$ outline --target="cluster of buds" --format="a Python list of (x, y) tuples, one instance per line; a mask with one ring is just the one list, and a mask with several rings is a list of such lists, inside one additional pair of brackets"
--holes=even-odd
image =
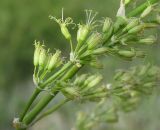
[[(61, 83), (60, 85), (64, 86), (62, 88), (61, 86), (61, 91), (64, 95), (65, 96), (71, 100), (77, 100), (82, 102), (85, 101), (89, 100), (90, 101), (98, 101), (103, 98), (106, 97), (107, 93), (106, 88), (102, 85), (100, 85), (99, 85), (101, 81), (102, 80), (102, 76), (100, 75), (92, 75), (90, 76), (86, 74), (85, 74), (78, 76), (74, 81), (72, 84), (68, 83)], [(98, 87), (97, 87), (98, 85), (100, 86)]]
[(37, 85), (42, 82), (48, 72), (52, 72), (53, 71), (62, 64), (61, 51), (59, 50), (55, 50), (57, 51), (53, 54), (49, 52), (49, 50), (47, 51), (44, 47), (44, 45), (39, 42), (35, 41), (35, 45), (34, 58), (34, 62), (33, 60), (35, 68), (35, 69), (33, 77), (34, 79), (34, 83)]
[(77, 116), (77, 121), (76, 128), (79, 130), (83, 129), (84, 130), (92, 130), (96, 124), (96, 127), (98, 123), (113, 123), (118, 121), (118, 112), (121, 111), (126, 112), (130, 111), (134, 109), (138, 106), (138, 104), (145, 94), (146, 95), (150, 94), (153, 92), (153, 88), (157, 85), (160, 80), (160, 68), (149, 64), (142, 66), (134, 67), (128, 70), (119, 70), (114, 77), (114, 81), (112, 84), (108, 84), (106, 85), (107, 93), (107, 98), (103, 98), (96, 106), (92, 111), (92, 115), (89, 111), (89, 113), (79, 112)]
[[(135, 43), (135, 45), (144, 44), (151, 45), (155, 43), (156, 41), (156, 37), (152, 35), (148, 36), (148, 34), (146, 35), (145, 31), (148, 29), (157, 27), (158, 25), (158, 23), (153, 23), (151, 22), (149, 23), (142, 19), (143, 18), (149, 15), (152, 10), (154, 10), (153, 7), (158, 4), (150, 5), (144, 10), (139, 18), (133, 17), (134, 18), (125, 16), (125, 2), (126, 1), (122, 0), (121, 1), (120, 7), (117, 13), (117, 17), (115, 22), (113, 22), (110, 18), (106, 18), (103, 23), (102, 31), (103, 41), (103, 45), (108, 48), (107, 49), (108, 54), (119, 56), (119, 57), (127, 60), (131, 60), (136, 57), (140, 57), (140, 58), (145, 56), (145, 53), (142, 51), (136, 50), (135, 47), (136, 46), (132, 47)], [(158, 18), (159, 14), (158, 16), (157, 14), (157, 20)]]

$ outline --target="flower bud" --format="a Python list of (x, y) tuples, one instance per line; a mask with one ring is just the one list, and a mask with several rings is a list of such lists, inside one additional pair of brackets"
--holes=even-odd
[(76, 77), (76, 78), (74, 82), (75, 85), (80, 86), (84, 83), (87, 77), (87, 74), (83, 74), (80, 76)]
[(106, 43), (112, 35), (113, 33), (113, 26), (111, 26), (108, 31), (109, 32), (103, 33), (103, 43)]
[(144, 29), (144, 25), (142, 24), (137, 26), (136, 26), (129, 30), (128, 32), (129, 34), (133, 34), (138, 33)]
[(89, 82), (85, 88), (84, 87), (83, 91), (87, 91), (101, 82), (99, 81), (102, 81), (103, 77), (100, 75), (96, 75), (96, 76), (93, 80)]
[(80, 88), (84, 88), (85, 87), (92, 81), (96, 78), (96, 75), (91, 75), (93, 76), (90, 76), (85, 80), (84, 85)]
[(101, 93), (88, 94), (87, 96), (87, 94), (83, 97), (86, 99), (93, 101), (98, 101), (96, 100), (100, 101), (99, 100), (106, 97), (107, 96), (107, 92), (99, 92)]
[(104, 54), (109, 50), (105, 47), (100, 47), (102, 48), (99, 48), (95, 50), (92, 52), (94, 55), (99, 55)]
[(130, 50), (132, 51), (122, 50), (120, 50), (118, 53), (119, 55), (124, 57), (127, 58), (132, 58), (136, 55), (135, 51)]
[(39, 59), (39, 66), (41, 66), (43, 68), (46, 62), (47, 54), (46, 56), (47, 53), (45, 49), (41, 47)]
[(98, 69), (102, 69), (103, 68), (103, 64), (97, 61), (98, 60), (94, 60), (90, 62), (89, 65), (93, 67)]
[(34, 66), (38, 66), (39, 64), (39, 59), (41, 48), (40, 42), (36, 42), (35, 40), (35, 45), (34, 58)]
[(139, 24), (139, 19), (135, 19), (137, 18), (133, 19), (132, 19), (123, 30), (123, 32), (127, 31), (131, 29)]
[(56, 52), (51, 58), (48, 66), (48, 70), (50, 70), (50, 71), (55, 68), (57, 67), (57, 63), (58, 63), (62, 60), (60, 59), (61, 51), (60, 50), (56, 50)]
[(94, 33), (88, 38), (87, 42), (89, 51), (90, 50), (91, 50), (95, 48), (99, 43), (101, 43), (102, 38), (101, 34), (97, 32), (98, 33)]
[(89, 33), (89, 27), (86, 25), (79, 25), (79, 28), (77, 32), (77, 40), (80, 45), (81, 47), (81, 45), (87, 37)]
[(112, 25), (112, 20), (111, 19), (107, 17), (106, 19), (105, 17), (105, 19), (102, 30), (103, 32), (104, 33), (108, 32)]
[(147, 16), (152, 10), (152, 5), (150, 5), (141, 13), (140, 17), (143, 18)]
[(65, 96), (70, 99), (73, 99), (80, 96), (79, 92), (75, 89), (77, 88), (71, 87), (67, 87), (61, 90), (64, 95)]
[(71, 35), (68, 30), (68, 29), (64, 23), (60, 25), (62, 34), (63, 34), (66, 39), (69, 40), (71, 39)]
[(139, 43), (143, 43), (149, 45), (151, 45), (156, 42), (156, 37), (151, 35), (152, 36), (147, 37), (149, 38), (141, 39), (140, 38)]

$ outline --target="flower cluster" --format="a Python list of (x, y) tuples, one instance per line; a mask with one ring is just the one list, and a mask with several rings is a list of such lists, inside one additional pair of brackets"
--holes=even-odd
[[(86, 22), (75, 24), (71, 17), (64, 18), (63, 9), (62, 12), (62, 18), (58, 19), (56, 17), (50, 16), (59, 26), (62, 34), (70, 45), (70, 51), (69, 58), (66, 58), (66, 61), (62, 58), (60, 50), (56, 50), (54, 53), (50, 53), (49, 49), (39, 42), (35, 41), (34, 61), (34, 70), (33, 79), (36, 87), (20, 118), (16, 118), (13, 122), (17, 129), (22, 130), (22, 126), (28, 127), (39, 114), (56, 95), (60, 92), (64, 95), (66, 99), (42, 114), (38, 119), (40, 119), (56, 110), (69, 100), (77, 100), (82, 102), (89, 101), (99, 101), (104, 98), (109, 100), (110, 107), (90, 116), (82, 114), (80, 114), (77, 127), (82, 130), (88, 130), (98, 121), (117, 121), (118, 114), (117, 113), (118, 110), (129, 111), (133, 109), (137, 104), (142, 95), (149, 94), (156, 84), (157, 75), (159, 71), (159, 69), (150, 65), (133, 68), (128, 71), (119, 71), (115, 77), (115, 81), (111, 84), (103, 85), (101, 82), (102, 76), (98, 74), (93, 75), (83, 74), (74, 78), (74, 77), (80, 69), (86, 65), (89, 65), (98, 68), (103, 68), (102, 64), (98, 60), (99, 56), (106, 55), (114, 55), (126, 60), (131, 60), (137, 57), (144, 57), (145, 53), (141, 49), (137, 49), (139, 46), (144, 44), (151, 45), (156, 42), (156, 37), (145, 32), (151, 28), (156, 28), (160, 23), (160, 19), (158, 5), (155, 0), (148, 0), (152, 3), (146, 3), (140, 11), (136, 9), (134, 10), (140, 15), (137, 17), (130, 17), (136, 15), (126, 15), (125, 4), (129, 4), (132, 0), (121, 0), (120, 7), (117, 12), (116, 19), (115, 21), (110, 18), (106, 17), (99, 24), (96, 18), (97, 12), (90, 10), (86, 10)], [(40, 97), (39, 100), (29, 112), (32, 104), (43, 89), (48, 92), (44, 97)], [(73, 38), (70, 32), (69, 25), (74, 25), (74, 30), (77, 26), (76, 44)], [(155, 14), (153, 17), (154, 21), (149, 21), (150, 14)]]
[(129, 70), (120, 70), (115, 74), (113, 83), (109, 84), (106, 85), (107, 91), (107, 97), (101, 100), (94, 110), (93, 109), (92, 114), (88, 113), (88, 114), (81, 112), (78, 114), (77, 121), (77, 126), (78, 130), (91, 130), (95, 124), (102, 122), (108, 122), (106, 123), (113, 122), (117, 122), (118, 120), (118, 113), (119, 111), (128, 112), (136, 108), (140, 102), (140, 101), (144, 96), (149, 95), (153, 92), (153, 88), (158, 85), (158, 84), (160, 80), (160, 68), (157, 67), (149, 64), (147, 65), (130, 68)]
[(98, 101), (105, 97), (106, 97), (107, 93), (107, 89), (102, 85), (100, 83), (102, 80), (102, 76), (100, 75), (93, 75), (83, 74), (81, 75), (76, 77), (76, 78), (73, 82), (73, 84), (71, 81), (67, 82), (60, 83), (61, 92), (62, 92), (65, 97), (71, 100), (76, 100), (81, 102), (89, 100), (90, 101)]
[(34, 58), (34, 62), (33, 60), (35, 68), (33, 76), (33, 78), (35, 85), (39, 87), (41, 83), (43, 83), (45, 79), (48, 74), (55, 71), (55, 69), (62, 65), (63, 61), (63, 59), (61, 57), (61, 52), (60, 50), (56, 50), (55, 53), (50, 53), (48, 49), (47, 51), (44, 46), (44, 44), (42, 44), (39, 42), (35, 41), (35, 45)]

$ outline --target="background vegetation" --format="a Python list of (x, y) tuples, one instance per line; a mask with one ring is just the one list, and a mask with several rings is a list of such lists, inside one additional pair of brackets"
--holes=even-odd
[[(78, 21), (84, 17), (84, 9), (92, 9), (98, 11), (99, 13), (98, 17), (107, 16), (114, 18), (116, 12), (119, 5), (119, 0), (65, 0), (33, 0), (0, 0), (0, 130), (9, 130), (13, 128), (11, 123), (14, 116), (15, 117), (24, 105), (33, 88), (32, 78), (33, 70), (32, 60), (34, 45), (33, 47), (33, 43), (35, 39), (43, 41), (47, 44), (47, 46), (53, 49), (55, 48), (59, 48), (63, 50), (63, 55), (67, 54), (68, 46), (66, 41), (60, 33), (59, 27), (52, 21), (48, 19), (49, 14), (57, 16), (61, 16), (61, 9), (63, 6), (64, 10), (65, 16), (69, 16), (73, 17), (74, 21)], [(120, 122), (116, 124), (112, 125), (102, 125), (102, 130), (107, 128), (122, 130), (133, 130), (137, 129), (146, 130), (160, 130), (160, 123), (159, 125), (160, 118), (160, 112), (159, 105), (160, 107), (159, 93), (157, 92), (154, 96), (148, 99), (144, 99), (144, 103), (140, 106), (138, 110), (132, 113), (128, 114), (122, 115)], [(89, 109), (92, 104), (88, 104), (86, 108), (82, 104), (77, 105), (69, 103), (61, 109), (56, 114), (45, 119), (36, 124), (33, 129), (43, 130), (44, 128), (49, 130), (58, 129), (69, 130), (73, 126), (75, 118), (75, 114), (77, 110), (82, 109)], [(151, 46), (144, 48), (148, 53), (149, 57), (148, 55), (143, 61), (141, 59), (137, 59), (132, 62), (125, 62), (117, 58), (113, 57), (107, 57), (104, 62), (105, 71), (101, 72), (106, 76), (106, 80), (110, 80), (114, 73), (115, 69), (122, 68), (127, 68), (132, 65), (140, 64), (149, 61), (154, 64), (160, 65), (160, 57), (159, 59), (160, 51), (160, 45), (156, 44), (151, 47)], [(160, 33), (160, 30), (157, 33), (157, 37)], [(158, 41), (159, 43), (160, 39), (158, 36)]]

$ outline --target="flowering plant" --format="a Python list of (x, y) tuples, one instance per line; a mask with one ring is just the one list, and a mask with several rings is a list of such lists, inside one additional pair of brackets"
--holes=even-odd
[[(137, 72), (132, 71), (127, 73), (123, 72), (117, 72), (116, 80), (111, 87), (110, 91), (110, 84), (106, 85), (102, 82), (103, 76), (99, 74), (85, 74), (75, 77), (79, 70), (87, 65), (97, 68), (103, 68), (103, 65), (98, 61), (98, 57), (101, 56), (111, 55), (119, 57), (125, 60), (132, 60), (136, 58), (141, 58), (145, 57), (146, 53), (138, 47), (141, 45), (153, 45), (156, 41), (156, 36), (147, 34), (146, 31), (153, 27), (155, 30), (160, 23), (160, 19), (158, 6), (158, 0), (149, 0), (136, 8), (127, 14), (125, 7), (133, 1), (129, 0), (121, 0), (120, 7), (117, 12), (116, 19), (115, 21), (107, 17), (100, 20), (96, 20), (97, 13), (91, 10), (86, 10), (86, 22), (84, 23), (75, 24), (71, 17), (65, 18), (62, 10), (62, 19), (51, 16), (49, 16), (50, 19), (55, 21), (60, 27), (61, 33), (68, 42), (70, 46), (70, 53), (68, 59), (63, 59), (61, 50), (55, 50), (55, 52), (51, 54), (50, 49), (46, 49), (45, 45), (38, 41), (35, 41), (34, 64), (34, 69), (33, 80), (36, 88), (19, 118), (14, 118), (13, 123), (16, 130), (25, 130), (42, 118), (54, 112), (64, 104), (69, 101), (76, 100), (82, 102), (91, 101), (96, 102), (100, 102), (109, 96), (119, 95), (117, 100), (119, 107), (123, 107), (127, 110), (132, 108), (132, 102), (136, 102), (141, 94), (141, 90), (146, 94), (154, 86), (155, 78), (154, 73), (152, 78), (145, 81), (130, 80), (131, 76), (136, 76)], [(41, 112), (48, 104), (52, 100), (60, 93), (64, 95), (65, 99), (49, 109), (42, 113)], [(71, 36), (69, 26), (78, 27), (77, 32), (76, 44), (74, 44), (72, 34)], [(42, 96), (36, 105), (31, 108), (32, 104), (38, 96), (43, 91), (47, 92), (46, 96)], [(153, 22), (149, 20), (148, 16), (154, 14)], [(142, 88), (136, 88), (134, 82), (139, 85), (143, 84)], [(155, 69), (149, 66), (151, 73)], [(146, 70), (142, 73), (146, 74)], [(127, 100), (124, 104), (123, 100)], [(111, 112), (115, 112), (114, 108)], [(149, 87), (144, 87), (146, 84)], [(124, 88), (121, 87), (125, 84)], [(133, 96), (134, 98), (129, 98)]]

